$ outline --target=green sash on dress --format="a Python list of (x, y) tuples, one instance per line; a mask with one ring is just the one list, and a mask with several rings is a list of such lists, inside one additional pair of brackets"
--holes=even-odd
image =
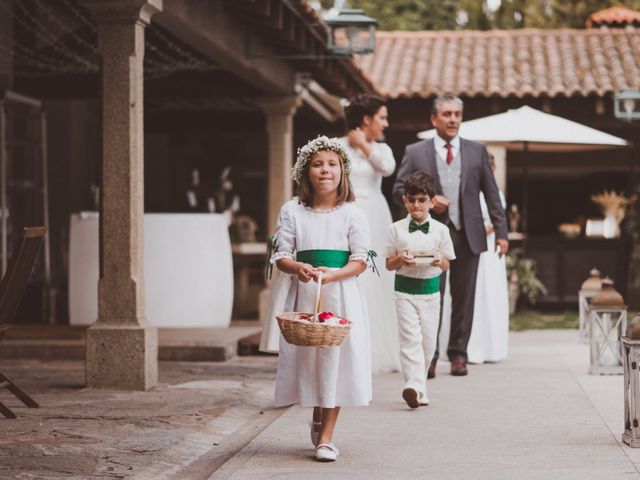
[(396, 274), (395, 277), (395, 291), (411, 294), (431, 294), (439, 292), (440, 284), (440, 276), (423, 279), (410, 277)]
[(296, 257), (297, 261), (310, 264), (314, 267), (318, 267), (322, 266), (330, 268), (343, 268), (349, 261), (350, 252), (341, 250), (305, 250), (303, 251), (298, 251)]

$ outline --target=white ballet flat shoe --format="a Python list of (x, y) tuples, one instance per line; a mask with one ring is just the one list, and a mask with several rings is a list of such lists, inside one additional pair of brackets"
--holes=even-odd
[(316, 460), (323, 462), (331, 462), (336, 461), (339, 454), (339, 451), (336, 446), (332, 443), (327, 444), (323, 443), (316, 446)]

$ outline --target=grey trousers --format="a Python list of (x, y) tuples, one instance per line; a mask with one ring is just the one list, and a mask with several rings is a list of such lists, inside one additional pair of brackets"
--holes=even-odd
[[(451, 262), (450, 270), (451, 316), (451, 325), (447, 353), (449, 360), (462, 359), (467, 361), (467, 347), (471, 332), (473, 318), (477, 271), (479, 262), (479, 254), (475, 254), (471, 251), (463, 230), (458, 231), (451, 226), (450, 233), (457, 258)], [(442, 274), (440, 280), (441, 304), (438, 333), (440, 332), (442, 321), (442, 305), (446, 283), (446, 275)], [(439, 357), (439, 345), (437, 345), (434, 360)]]

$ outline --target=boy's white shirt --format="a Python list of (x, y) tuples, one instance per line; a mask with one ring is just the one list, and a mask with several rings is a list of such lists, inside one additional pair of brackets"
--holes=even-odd
[[(384, 258), (389, 258), (400, 254), (406, 250), (413, 252), (422, 250), (437, 253), (448, 260), (452, 260), (456, 258), (448, 227), (428, 215), (424, 223), (429, 221), (429, 233), (426, 234), (419, 230), (409, 233), (409, 225), (412, 218), (410, 213), (407, 217), (392, 224), (388, 229), (383, 249)], [(436, 277), (442, 273), (442, 268), (435, 266), (430, 265), (426, 266), (402, 266), (395, 273), (409, 277), (422, 279)]]

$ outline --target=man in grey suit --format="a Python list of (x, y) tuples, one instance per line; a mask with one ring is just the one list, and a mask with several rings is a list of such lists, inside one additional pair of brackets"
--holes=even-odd
[[(506, 254), (508, 248), (506, 216), (500, 202), (498, 190), (488, 159), (488, 153), (485, 145), (460, 138), (458, 132), (462, 118), (463, 102), (457, 97), (450, 95), (441, 95), (434, 100), (430, 119), (437, 132), (433, 139), (424, 140), (407, 146), (393, 188), (393, 200), (402, 206), (403, 185), (407, 177), (415, 171), (425, 171), (435, 179), (437, 195), (433, 199), (431, 213), (435, 219), (449, 226), (456, 256), (450, 267), (450, 286), (452, 302), (451, 327), (447, 354), (451, 362), (451, 374), (458, 376), (467, 375), (467, 346), (471, 333), (477, 272), (480, 253), (489, 248), (493, 250), (497, 246), (487, 244), (480, 204), (479, 192), (484, 194), (496, 235), (496, 243), (501, 255)], [(438, 349), (428, 371), (429, 379), (434, 377), (438, 354)], [(444, 294), (445, 275), (441, 275), (440, 290)]]

